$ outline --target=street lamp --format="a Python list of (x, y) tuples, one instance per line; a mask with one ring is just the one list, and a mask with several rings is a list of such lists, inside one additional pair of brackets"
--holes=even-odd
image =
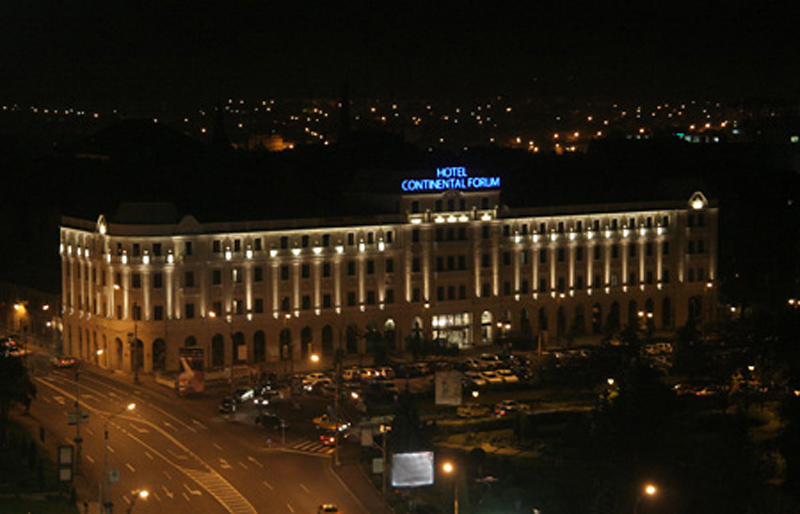
[(104, 466), (105, 488), (105, 501), (103, 504), (103, 514), (112, 514), (113, 510), (113, 502), (111, 501), (110, 488), (110, 479), (108, 465), (108, 448), (109, 436), (108, 427), (109, 423), (112, 419), (126, 411), (133, 411), (136, 407), (136, 403), (131, 403), (105, 419), (104, 428), (104, 439), (105, 459)]
[(449, 475), (453, 475), (454, 490), (454, 494), (453, 509), (454, 514), (459, 514), (458, 493), (458, 481), (455, 475), (456, 469), (454, 464), (450, 462), (445, 462), (442, 467), (445, 474)]
[(146, 500), (149, 496), (149, 490), (137, 490), (133, 492), (133, 497), (130, 505), (127, 510), (127, 514), (131, 514), (133, 510), (136, 503), (137, 499), (142, 498), (140, 499)]
[(640, 510), (640, 506), (642, 502), (645, 498), (653, 498), (658, 492), (657, 486), (651, 483), (649, 483), (644, 486), (637, 499), (634, 505), (633, 514), (638, 514)]

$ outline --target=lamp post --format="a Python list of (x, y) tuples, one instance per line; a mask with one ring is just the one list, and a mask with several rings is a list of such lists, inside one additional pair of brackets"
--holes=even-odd
[(136, 502), (139, 498), (146, 500), (149, 496), (149, 490), (137, 490), (133, 492), (133, 497), (130, 505), (127, 510), (127, 514), (131, 514), (135, 506)]
[(458, 482), (457, 478), (455, 474), (456, 470), (454, 465), (450, 462), (445, 462), (442, 467), (445, 474), (453, 476), (454, 490), (453, 510), (454, 514), (459, 514), (458, 491)]
[(111, 483), (109, 474), (108, 463), (109, 455), (108, 451), (109, 445), (109, 436), (108, 427), (109, 423), (112, 419), (126, 411), (130, 411), (136, 408), (136, 403), (130, 403), (122, 409), (106, 418), (104, 425), (104, 448), (105, 452), (104, 459), (105, 499), (103, 506), (103, 514), (112, 514), (113, 510), (113, 502), (111, 501), (110, 488)]
[(658, 492), (658, 487), (651, 483), (647, 483), (643, 488), (637, 498), (635, 504), (634, 502), (633, 514), (639, 514), (642, 501), (646, 498), (653, 498)]

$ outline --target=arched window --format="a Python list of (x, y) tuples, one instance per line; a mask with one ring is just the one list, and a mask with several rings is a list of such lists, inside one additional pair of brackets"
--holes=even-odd
[(526, 346), (531, 339), (532, 331), (530, 320), (530, 317), (527, 310), (523, 308), (520, 312), (520, 322), (519, 329), (521, 338), (525, 341)]
[(122, 340), (119, 338), (115, 338), (115, 348), (116, 360), (113, 367), (115, 369), (120, 369), (123, 361), (123, 351), (124, 349)]
[(573, 323), (572, 324), (572, 334), (575, 336), (582, 336), (585, 332), (585, 319), (584, 308), (583, 304), (577, 304), (575, 307)]
[(563, 306), (559, 306), (557, 312), (557, 335), (559, 339), (566, 335), (567, 322), (567, 318), (565, 310)]
[(415, 317), (412, 322), (412, 337), (416, 340), (421, 341), (423, 338), (423, 326), (421, 318)]
[(619, 303), (615, 301), (611, 305), (606, 325), (606, 335), (610, 336), (614, 334), (620, 330), (621, 326), (621, 309)]
[(365, 339), (365, 349), (366, 353), (373, 353), (375, 350), (377, 344), (377, 340), (382, 336), (378, 331), (375, 323), (371, 321), (366, 324)]
[(302, 358), (305, 359), (311, 353), (313, 353), (312, 334), (312, 329), (306, 325), (301, 331), (301, 350)]
[(325, 325), (322, 330), (322, 350), (323, 356), (328, 357), (332, 357), (334, 354), (334, 333), (333, 328), (329, 325)]
[(260, 331), (256, 331), (253, 337), (253, 363), (261, 363), (266, 361), (266, 346), (265, 335), (264, 331), (258, 330)]
[(694, 321), (700, 321), (702, 316), (702, 300), (700, 296), (694, 296), (688, 299), (688, 310), (689, 320)]
[(293, 356), (292, 337), (291, 331), (288, 327), (281, 330), (279, 340), (280, 340), (281, 354), (281, 360), (292, 360)]
[(144, 353), (144, 346), (143, 342), (139, 338), (135, 342), (135, 349), (134, 356), (132, 356), (133, 367), (133, 371), (142, 371), (144, 368), (145, 357)]
[(540, 331), (548, 331), (548, 318), (546, 310), (544, 307), (540, 307), (538, 314), (538, 323)]
[(638, 306), (636, 300), (631, 300), (628, 305), (628, 326), (632, 327), (636, 327), (638, 324)]
[(224, 340), (222, 334), (215, 334), (212, 339), (211, 346), (211, 366), (218, 368), (224, 366), (225, 359), (225, 355)]
[(166, 343), (164, 339), (158, 338), (153, 342), (152, 351), (152, 365), (153, 371), (165, 371), (166, 367)]
[(189, 335), (185, 340), (184, 345), (186, 347), (192, 347), (197, 346), (197, 339), (193, 336)]

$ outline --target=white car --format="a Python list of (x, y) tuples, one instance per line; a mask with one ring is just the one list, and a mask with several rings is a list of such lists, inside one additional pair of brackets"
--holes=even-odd
[(503, 380), (505, 384), (515, 384), (519, 383), (519, 378), (511, 370), (507, 369), (501, 369), (496, 371), (496, 372)]
[(318, 372), (314, 373), (310, 373), (304, 376), (302, 380), (302, 386), (304, 390), (309, 390), (318, 382), (322, 380), (330, 380), (324, 373)]
[(490, 386), (502, 385), (504, 382), (503, 378), (494, 371), (489, 370), (481, 372), (481, 375), (486, 381)]

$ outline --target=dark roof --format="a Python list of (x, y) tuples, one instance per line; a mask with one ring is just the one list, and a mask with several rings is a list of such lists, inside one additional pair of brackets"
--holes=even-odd
[(126, 202), (119, 205), (115, 213), (110, 220), (114, 223), (125, 224), (176, 224), (180, 219), (177, 209), (174, 204), (165, 202)]

